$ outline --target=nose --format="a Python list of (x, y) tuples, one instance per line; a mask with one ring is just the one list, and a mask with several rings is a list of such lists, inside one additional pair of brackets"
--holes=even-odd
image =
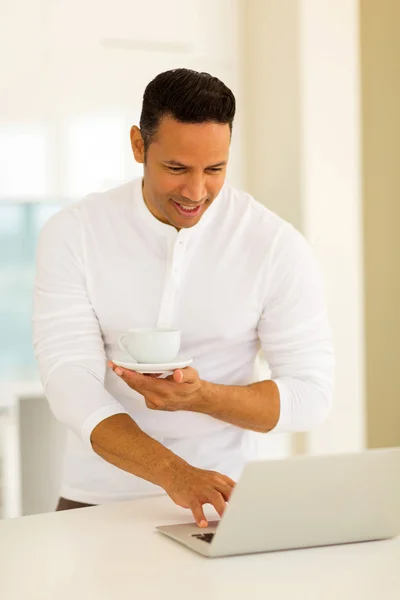
[(180, 191), (183, 196), (192, 202), (199, 204), (203, 202), (207, 197), (207, 191), (205, 183), (205, 179), (203, 175), (190, 174), (186, 180), (183, 186)]

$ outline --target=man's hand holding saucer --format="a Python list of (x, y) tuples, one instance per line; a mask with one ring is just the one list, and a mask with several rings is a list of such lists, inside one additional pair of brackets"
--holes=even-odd
[(157, 378), (135, 372), (129, 369), (118, 366), (112, 361), (108, 361), (107, 366), (111, 368), (129, 387), (144, 396), (147, 407), (154, 410), (173, 411), (183, 410), (196, 411), (196, 407), (204, 399), (204, 389), (207, 383), (200, 379), (198, 373), (194, 368), (190, 367), (175, 370), (172, 375), (165, 378)]

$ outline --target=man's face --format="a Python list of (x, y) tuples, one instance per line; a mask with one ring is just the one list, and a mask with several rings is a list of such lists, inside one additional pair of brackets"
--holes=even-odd
[[(149, 209), (157, 219), (178, 229), (191, 227), (197, 224), (220, 191), (224, 183), (230, 147), (230, 129), (228, 124), (211, 123), (191, 124), (179, 122), (166, 115), (160, 122), (155, 138), (148, 147), (147, 159), (144, 165), (144, 183), (143, 192), (145, 201)], [(143, 142), (138, 129), (134, 126), (131, 131), (132, 148), (137, 162), (144, 162)]]

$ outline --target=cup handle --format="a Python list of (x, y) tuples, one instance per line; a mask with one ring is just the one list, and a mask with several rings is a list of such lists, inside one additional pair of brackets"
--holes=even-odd
[(128, 337), (127, 333), (123, 333), (125, 334), (122, 334), (118, 341), (119, 345), (119, 346), (125, 353), (129, 354), (130, 358), (130, 361), (133, 362), (138, 363), (138, 361), (130, 354), (129, 349), (125, 346), (124, 341), (125, 338)]
[(128, 337), (126, 333), (125, 333), (121, 335), (119, 339), (119, 347), (125, 352), (129, 354), (129, 351), (127, 347), (125, 346), (124, 341), (125, 338)]

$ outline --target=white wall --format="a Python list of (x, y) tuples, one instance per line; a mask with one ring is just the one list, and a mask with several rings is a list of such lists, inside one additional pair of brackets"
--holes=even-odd
[[(109, 0), (99, 3), (94, 0), (14, 0), (0, 7), (0, 56), (2, 76), (0, 83), (0, 136), (6, 130), (31, 131), (32, 126), (39, 127), (43, 134), (46, 147), (46, 194), (52, 196), (78, 196), (93, 190), (92, 186), (103, 189), (133, 176), (140, 171), (131, 157), (129, 138), (130, 125), (138, 121), (144, 87), (157, 73), (174, 67), (185, 67), (209, 71), (223, 80), (232, 88), (240, 104), (241, 86), (238, 56), (238, 0), (190, 0), (153, 1), (125, 0)], [(231, 154), (230, 177), (235, 185), (242, 185), (241, 117), (239, 108)], [(73, 165), (73, 150), (68, 154), (68, 138), (73, 135), (71, 149), (89, 115), (92, 123), (91, 135), (92, 141), (98, 128), (98, 136), (93, 143), (83, 142), (82, 153)], [(86, 151), (86, 172), (76, 175), (77, 165), (81, 165)], [(113, 151), (121, 154), (113, 163)]]
[(363, 229), (361, 184), (359, 19), (358, 0), (302, 0), (300, 17), (302, 94), (301, 101), (302, 144), (301, 149), (303, 214), (304, 232), (316, 252), (324, 274), (337, 356), (335, 404), (331, 417), (326, 424), (308, 436), (310, 452), (350, 451), (362, 449), (365, 445), (364, 317)]
[[(245, 112), (244, 126), (245, 168), (245, 188), (259, 201), (301, 229), (300, 170), (299, 67), (299, 33), (297, 4), (291, 0), (252, 0), (248, 2), (241, 2), (242, 40), (242, 60)], [(260, 449), (263, 456), (281, 458), (289, 456), (298, 442), (298, 437), (291, 434), (259, 435)], [(270, 371), (261, 356), (256, 367), (256, 377), (263, 379), (270, 378)]]
[[(234, 91), (238, 102), (228, 176), (234, 185), (243, 186), (242, 116), (243, 112), (239, 38), (240, 23), (238, 8), (240, 0), (149, 0), (145, 2), (134, 0), (5, 0), (0, 6), (0, 197), (30, 200), (72, 198), (117, 184), (141, 172), (131, 156), (129, 137), (130, 125), (138, 123), (144, 87), (158, 72), (177, 67), (186, 67), (207, 71), (221, 78)], [(51, 510), (54, 504), (58, 476), (57, 469), (63, 437), (42, 402), (25, 400), (21, 412), (23, 511), (27, 513)]]
[(399, 168), (400, 146), (400, 38), (399, 34), (400, 4), (398, 0), (364, 0), (360, 3), (361, 19), (363, 133), (363, 171), (365, 246), (366, 304), (366, 330), (367, 350), (366, 363), (367, 369), (368, 447), (400, 446), (400, 384), (397, 377), (400, 331), (400, 287), (399, 283), (400, 263), (400, 238), (399, 234), (400, 212), (400, 175)]
[(300, 114), (299, 31), (299, 3), (295, 0), (243, 0), (241, 5), (243, 29), (243, 58), (245, 117), (245, 135), (244, 140), (246, 152), (245, 166), (246, 172), (246, 186), (256, 199), (263, 203), (299, 228), (302, 224), (302, 217), (300, 193)]
[[(87, 186), (106, 187), (121, 178), (129, 178), (137, 172), (129, 148), (129, 126), (138, 119), (144, 86), (156, 73), (179, 65), (209, 71), (223, 79), (237, 95), (238, 109), (231, 154), (230, 177), (233, 184), (243, 187), (305, 232), (319, 259), (325, 279), (330, 314), (334, 330), (338, 365), (335, 405), (328, 423), (305, 438), (307, 452), (343, 451), (363, 447), (364, 401), (360, 192), (359, 179), (358, 0), (176, 0), (144, 3), (137, 0), (110, 0), (99, 3), (92, 0), (14, 0), (0, 4), (0, 141), (5, 129), (29, 133), (31, 127), (42, 133), (45, 145), (45, 192), (49, 195), (72, 195)], [(282, 456), (291, 451), (291, 436), (263, 436), (264, 454)], [(69, 136), (78, 135), (84, 124), (87, 139), (98, 134), (95, 144), (82, 149), (84, 160), (67, 153)], [(114, 170), (96, 179), (96, 163), (108, 165), (117, 146), (122, 149)], [(83, 177), (75, 163), (84, 164), (84, 173), (92, 173), (92, 179)], [(113, 144), (102, 143), (105, 137)], [(37, 153), (28, 154), (34, 160)]]
[(247, 63), (244, 82), (249, 109), (246, 120), (248, 175), (246, 184), (259, 200), (301, 229), (310, 242), (319, 261), (325, 284), (329, 313), (333, 329), (337, 361), (335, 402), (331, 415), (325, 424), (304, 437), (294, 436), (293, 441), (303, 451), (314, 453), (352, 451), (364, 448), (364, 363), (362, 229), (360, 177), (360, 138), (358, 0), (254, 0), (243, 4), (247, 34), (244, 41)]

